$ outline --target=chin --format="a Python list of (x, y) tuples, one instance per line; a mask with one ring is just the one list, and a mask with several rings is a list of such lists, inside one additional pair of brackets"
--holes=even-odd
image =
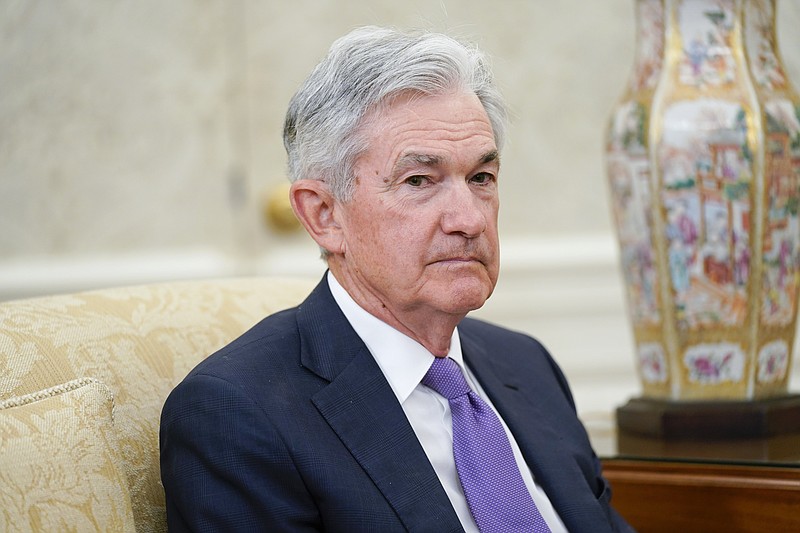
[(485, 303), (491, 294), (493, 287), (482, 284), (480, 286), (465, 288), (458, 288), (448, 291), (449, 297), (444, 305), (451, 308), (454, 314), (465, 314), (471, 311), (481, 308)]

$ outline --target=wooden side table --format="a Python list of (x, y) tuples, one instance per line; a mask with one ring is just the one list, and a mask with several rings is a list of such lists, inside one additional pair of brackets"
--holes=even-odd
[(640, 533), (659, 532), (680, 533), (703, 532), (800, 532), (800, 465), (730, 464), (681, 460), (605, 458), (603, 462), (604, 472), (613, 489), (612, 504)]
[(662, 532), (676, 533), (800, 532), (800, 434), (783, 434), (760, 438), (667, 438), (620, 431), (612, 414), (601, 413), (585, 420), (593, 445), (603, 464), (604, 474), (612, 486), (612, 504), (639, 533)]

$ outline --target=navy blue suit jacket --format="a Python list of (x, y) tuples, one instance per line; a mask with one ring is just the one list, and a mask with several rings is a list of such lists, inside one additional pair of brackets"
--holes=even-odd
[[(233, 531), (450, 532), (463, 531), (460, 522), (393, 392), (369, 351), (341, 313), (324, 279), (300, 306), (272, 315), (196, 367), (171, 394), (163, 408), (160, 435), (162, 473), (170, 531)], [(627, 531), (627, 526), (610, 506), (610, 492), (584, 429), (577, 418), (566, 380), (546, 350), (533, 338), (468, 318), (458, 325), (464, 358), (514, 435), (530, 469), (571, 532)]]

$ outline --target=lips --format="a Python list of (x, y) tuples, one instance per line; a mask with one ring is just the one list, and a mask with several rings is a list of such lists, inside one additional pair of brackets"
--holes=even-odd
[(429, 250), (429, 265), (436, 264), (449, 264), (453, 266), (460, 264), (464, 265), (472, 263), (478, 263), (490, 269), (496, 263), (498, 250), (487, 241), (483, 239), (476, 239), (474, 240), (462, 240), (459, 242), (454, 241), (432, 246)]
[(433, 258), (428, 264), (443, 263), (471, 263), (476, 262), (485, 265), (489, 263), (492, 255), (480, 247), (476, 246), (471, 249), (460, 249), (440, 250), (433, 254)]
[(471, 257), (454, 257), (450, 258), (441, 259), (435, 262), (450, 263), (457, 263), (464, 262), (462, 263), (475, 262), (479, 262), (484, 263), (480, 259)]
[(453, 265), (451, 266), (466, 265), (473, 263), (478, 263), (482, 265), (486, 265), (486, 261), (483, 256), (467, 255), (446, 255), (435, 259), (428, 264)]

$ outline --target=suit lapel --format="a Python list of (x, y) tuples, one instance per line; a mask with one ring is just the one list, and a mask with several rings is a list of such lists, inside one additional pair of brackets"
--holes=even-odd
[(320, 413), (382, 493), (408, 530), (429, 530), (433, 524), (440, 531), (462, 531), (459, 521), (439, 481), (391, 388), (371, 354), (344, 317), (330, 293), (324, 280), (298, 309), (298, 324), (301, 334), (301, 362), (306, 368), (331, 382), (311, 398)]
[(586, 485), (583, 473), (575, 460), (559, 442), (562, 438), (557, 430), (558, 422), (553, 415), (539, 408), (536, 402), (522, 391), (530, 390), (531, 384), (524, 381), (527, 377), (514, 368), (510, 358), (492, 354), (473, 337), (466, 337), (462, 334), (461, 338), (463, 355), (478, 380), (514, 436), (528, 466), (565, 524), (570, 531), (602, 531), (607, 521), (605, 513)]

